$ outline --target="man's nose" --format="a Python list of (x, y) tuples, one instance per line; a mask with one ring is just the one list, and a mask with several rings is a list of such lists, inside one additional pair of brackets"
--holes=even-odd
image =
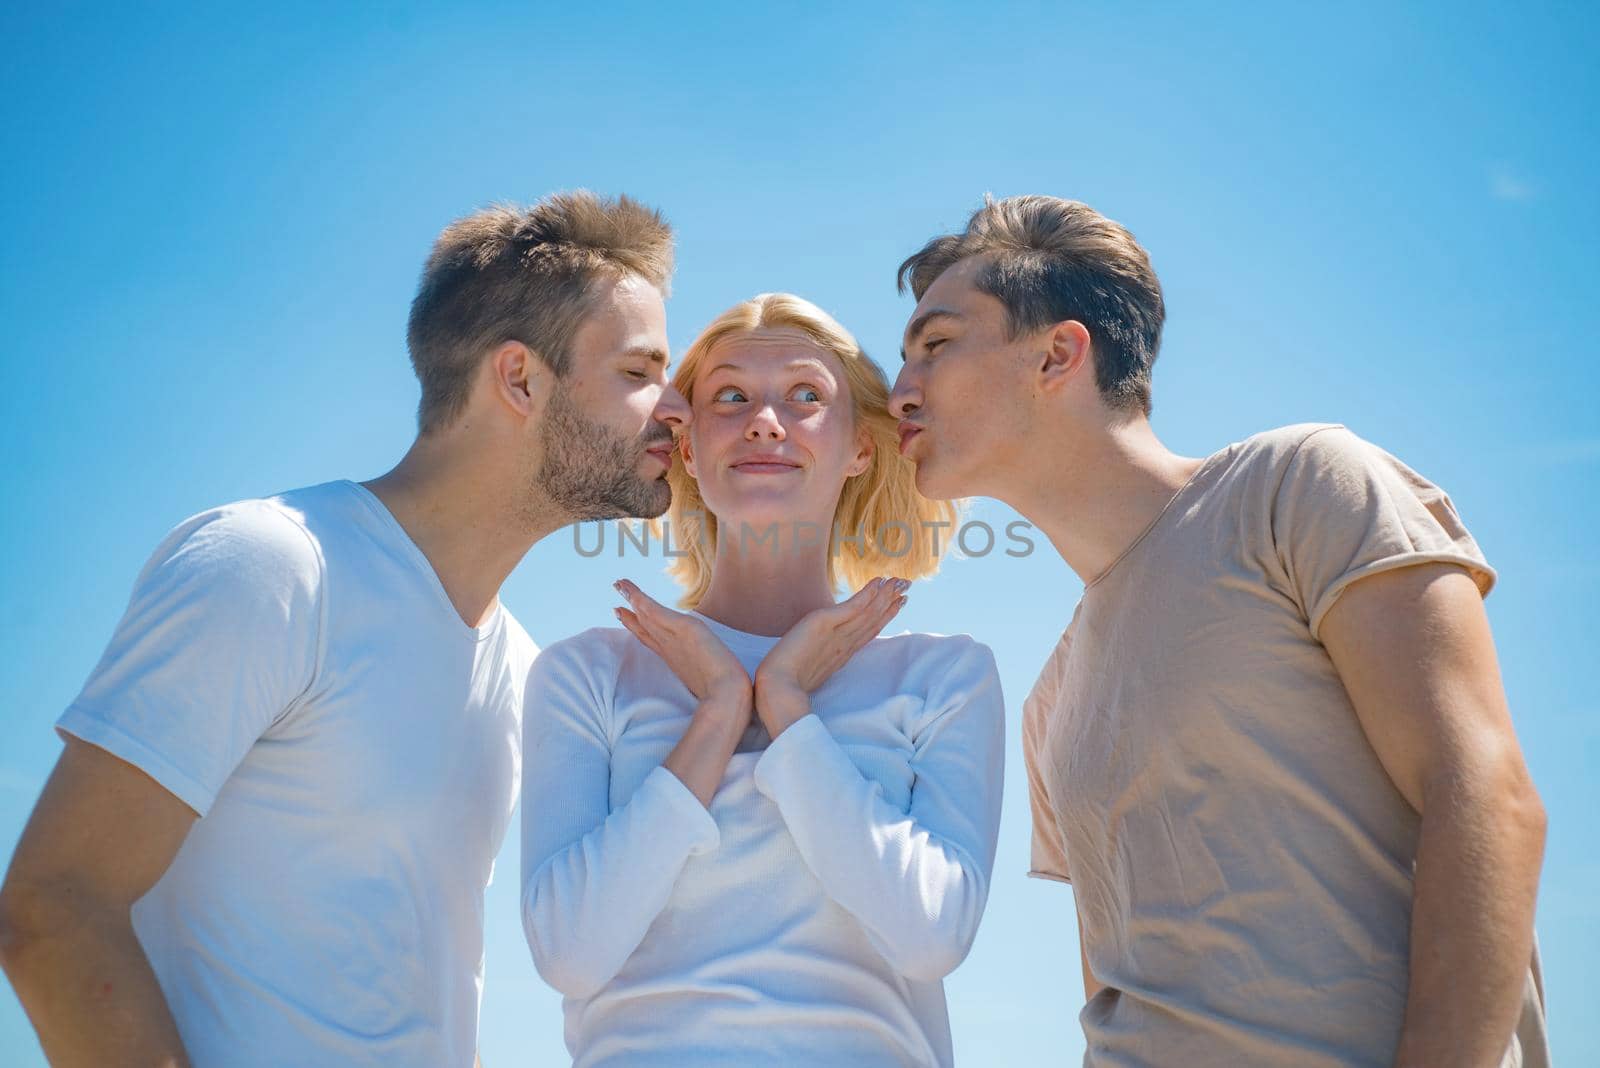
[(652, 414), (654, 419), (674, 430), (686, 429), (692, 421), (692, 409), (688, 402), (676, 388), (669, 383), (665, 386)]
[(888, 401), (888, 411), (897, 419), (905, 419), (920, 407), (921, 399), (920, 390), (910, 378), (906, 369), (902, 369), (896, 380)]

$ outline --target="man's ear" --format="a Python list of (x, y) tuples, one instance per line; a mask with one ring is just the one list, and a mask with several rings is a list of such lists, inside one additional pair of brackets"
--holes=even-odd
[(1050, 327), (1044, 334), (1044, 348), (1038, 359), (1039, 384), (1045, 392), (1056, 392), (1086, 370), (1092, 375), (1092, 345), (1090, 333), (1080, 321), (1067, 320)]
[(487, 372), (492, 395), (521, 418), (531, 418), (539, 413), (548, 395), (550, 371), (542, 359), (521, 341), (507, 341), (495, 348), (487, 361)]

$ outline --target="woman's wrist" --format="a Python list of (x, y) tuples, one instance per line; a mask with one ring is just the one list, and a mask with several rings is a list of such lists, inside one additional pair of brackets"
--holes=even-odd
[(755, 710), (769, 734), (774, 739), (795, 722), (810, 713), (809, 694), (797, 683), (790, 679), (763, 677), (758, 675), (754, 688)]
[(699, 703), (697, 714), (737, 724), (742, 730), (751, 717), (754, 701), (752, 687), (747, 677), (718, 683), (709, 688), (706, 695)]

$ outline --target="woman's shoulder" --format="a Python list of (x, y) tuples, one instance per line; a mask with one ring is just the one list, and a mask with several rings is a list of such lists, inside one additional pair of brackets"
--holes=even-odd
[(621, 627), (593, 627), (543, 646), (536, 662), (550, 667), (559, 664), (574, 666), (593, 666), (606, 670), (615, 670), (631, 647), (638, 644), (634, 637)]
[(922, 655), (947, 655), (971, 649), (979, 649), (987, 651), (989, 647), (969, 633), (918, 632), (907, 630), (896, 634), (879, 636), (874, 643), (893, 643), (910, 653)]
[(992, 669), (994, 658), (989, 646), (967, 633), (952, 634), (904, 631), (898, 634), (880, 636), (867, 647), (877, 654), (899, 665), (902, 670), (951, 670), (961, 666), (981, 670)]
[(907, 632), (878, 638), (868, 646), (878, 659), (865, 667), (876, 677), (892, 679), (897, 692), (919, 696), (924, 707), (913, 734), (957, 708), (975, 712), (974, 722), (997, 722), (1003, 720), (1003, 698), (997, 665), (989, 647), (969, 634)]

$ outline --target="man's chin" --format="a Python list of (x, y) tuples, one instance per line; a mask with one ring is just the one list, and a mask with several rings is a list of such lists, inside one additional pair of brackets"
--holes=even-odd
[(641, 485), (627, 518), (653, 519), (661, 517), (669, 510), (672, 500), (671, 487), (663, 476), (645, 482)]
[(628, 519), (655, 519), (665, 514), (671, 505), (671, 490), (664, 478), (646, 482), (642, 480), (629, 492), (619, 493), (583, 504), (569, 507), (570, 522), (598, 522)]
[(664, 480), (659, 483), (660, 492), (659, 497), (659, 503), (652, 502), (648, 511), (642, 512), (638, 518), (652, 519), (659, 518), (667, 513), (672, 501), (671, 489)]
[(950, 484), (948, 477), (942, 477), (936, 464), (924, 461), (915, 465), (915, 487), (922, 496), (931, 500), (950, 500), (971, 495), (961, 491), (959, 487)]

